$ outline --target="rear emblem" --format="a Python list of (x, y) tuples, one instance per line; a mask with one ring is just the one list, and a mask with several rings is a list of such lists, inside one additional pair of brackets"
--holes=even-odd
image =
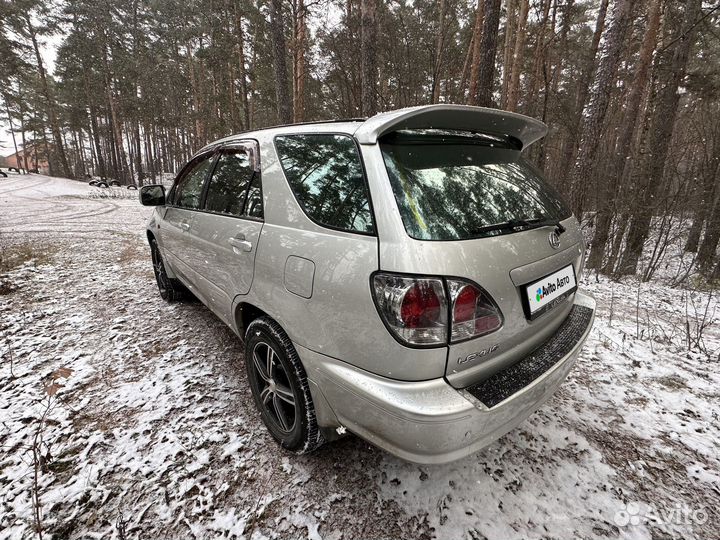
[(560, 239), (559, 235), (556, 231), (552, 231), (549, 235), (548, 239), (550, 246), (554, 249), (558, 249), (560, 245)]

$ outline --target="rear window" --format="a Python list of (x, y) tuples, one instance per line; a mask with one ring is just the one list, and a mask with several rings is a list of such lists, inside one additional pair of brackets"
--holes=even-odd
[(363, 233), (372, 233), (374, 229), (367, 188), (357, 148), (353, 139), (349, 136), (330, 134), (304, 134), (280, 136), (275, 137), (275, 145), (284, 172), (294, 194), (304, 211), (313, 221), (330, 228)]
[(492, 227), (517, 220), (536, 221), (568, 218), (570, 213), (556, 192), (543, 181), (541, 173), (522, 157), (512, 142), (500, 138), (469, 135), (433, 135), (420, 132), (397, 132), (381, 139), (380, 146), (392, 187), (406, 231), (412, 238), (430, 240), (458, 240), (483, 237), (512, 232), (513, 229)]

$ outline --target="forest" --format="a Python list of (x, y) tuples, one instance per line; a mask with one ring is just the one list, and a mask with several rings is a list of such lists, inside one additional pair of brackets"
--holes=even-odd
[[(234, 133), (277, 124), (369, 116), (385, 110), (432, 103), (456, 103), (499, 108), (538, 118), (550, 127), (548, 136), (528, 150), (528, 156), (572, 206), (592, 240), (588, 269), (612, 277), (635, 275), (646, 282), (662, 264), (669, 246), (680, 241), (692, 257), (679, 279), (694, 273), (711, 284), (720, 278), (720, 57), (720, 3), (695, 0), (235, 0), (1, 0), (0, 5), (0, 115), (9, 126), (16, 149), (33, 143), (48, 159), (52, 175), (83, 179), (93, 175), (142, 184), (174, 171), (206, 142)], [(53, 69), (49, 69), (42, 52), (52, 42), (57, 48)]]

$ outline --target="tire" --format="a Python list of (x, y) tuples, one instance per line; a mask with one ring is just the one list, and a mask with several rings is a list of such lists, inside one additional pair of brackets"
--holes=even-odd
[(119, 187), (121, 185), (119, 181), (115, 180), (111, 181), (110, 181), (109, 185), (115, 187)]
[(98, 182), (97, 185), (97, 187), (104, 188), (108, 188), (108, 184), (105, 182)]
[(245, 361), (248, 378), (255, 403), (268, 430), (275, 440), (285, 449), (298, 454), (308, 453), (320, 447), (324, 441), (317, 422), (306, 373), (291, 341), (279, 325), (268, 317), (259, 317), (248, 326), (245, 336)]
[(156, 240), (153, 238), (150, 242), (151, 252), (152, 256), (153, 268), (160, 295), (166, 302), (174, 302), (183, 298), (184, 294), (184, 288), (178, 280), (170, 278), (167, 274), (163, 260)]
[(134, 184), (130, 184), (126, 186), (129, 191), (131, 189), (138, 190), (138, 189), (137, 185)]

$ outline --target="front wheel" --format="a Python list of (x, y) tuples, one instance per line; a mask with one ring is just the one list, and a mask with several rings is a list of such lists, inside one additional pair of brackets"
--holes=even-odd
[(271, 435), (283, 448), (299, 454), (311, 452), (323, 444), (324, 440), (317, 425), (316, 417), (306, 373), (290, 340), (280, 326), (269, 317), (262, 317), (253, 321), (247, 328), (245, 343), (245, 361), (249, 382), (256, 406), (260, 412), (263, 421)]
[(179, 281), (170, 278), (167, 274), (161, 254), (155, 239), (151, 239), (150, 243), (154, 273), (159, 291), (162, 298), (169, 302), (177, 301), (183, 297), (183, 288)]

